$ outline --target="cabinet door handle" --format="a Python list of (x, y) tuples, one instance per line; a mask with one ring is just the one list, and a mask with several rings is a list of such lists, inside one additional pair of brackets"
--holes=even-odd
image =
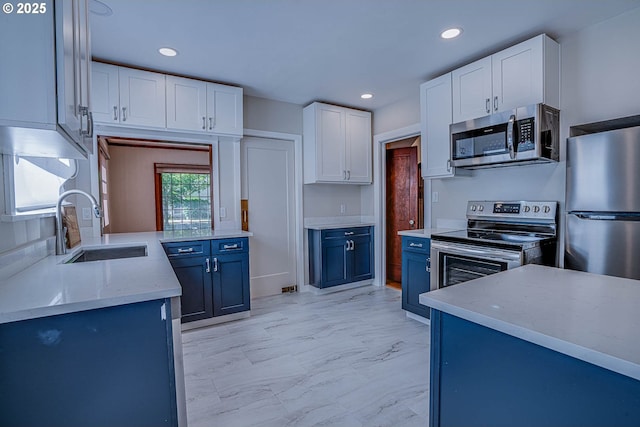
[(91, 111), (89, 111), (88, 114), (88, 122), (87, 137), (91, 138), (93, 137), (94, 123), (93, 119), (93, 115)]
[(122, 121), (126, 121), (127, 119), (126, 113), (127, 107), (122, 107)]
[(214, 126), (213, 121), (213, 117), (209, 117), (209, 130), (212, 130)]
[(486, 98), (486, 104), (485, 109), (486, 107), (486, 112), (489, 113), (491, 112), (490, 107), (490, 98)]
[(218, 272), (219, 268), (218, 267), (218, 262), (217, 258), (215, 258), (213, 259), (214, 265), (213, 270), (214, 272)]
[(238, 249), (238, 247), (239, 247), (237, 243), (233, 244), (227, 244), (223, 245), (223, 249)]
[(350, 170), (347, 170), (347, 180), (350, 180)]
[(194, 248), (192, 247), (188, 248), (178, 248), (178, 253), (189, 253), (194, 252)]
[(117, 121), (118, 119), (118, 108), (119, 107), (115, 106), (113, 108), (114, 113), (113, 118), (114, 121)]
[(446, 167), (448, 172), (452, 171), (451, 170), (451, 160), (449, 159), (448, 158)]
[(355, 244), (353, 240), (348, 241), (350, 242), (350, 250), (353, 251), (355, 247)]
[(210, 262), (209, 258), (206, 258), (205, 262), (206, 266), (206, 273), (210, 273)]
[(411, 247), (415, 247), (422, 248), (423, 246), (423, 244), (421, 243), (414, 243), (412, 242), (408, 245)]
[(343, 180), (346, 180), (346, 170), (343, 170)]
[(498, 96), (495, 96), (494, 99), (494, 111), (498, 111)]
[(202, 129), (205, 130), (206, 130), (206, 118), (204, 115), (202, 118)]

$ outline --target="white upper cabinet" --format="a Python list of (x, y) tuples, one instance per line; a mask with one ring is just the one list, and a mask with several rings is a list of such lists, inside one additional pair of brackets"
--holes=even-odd
[(51, 157), (85, 158), (92, 149), (91, 100), (89, 96), (91, 56), (87, 0), (51, 0), (28, 4), (38, 12), (23, 16), (14, 14), (3, 16), (0, 32), (0, 56), (2, 60), (0, 90), (3, 100), (0, 104), (0, 150), (4, 153)]
[(420, 87), (421, 131), (421, 153), (422, 175), (426, 178), (437, 178), (450, 177), (454, 175), (454, 169), (451, 165), (450, 156), (450, 139), (449, 126), (452, 122), (452, 72), (424, 83)]
[(119, 81), (120, 123), (132, 126), (155, 127), (166, 127), (166, 114), (165, 109), (166, 103), (165, 80), (165, 75), (157, 73), (122, 67), (119, 67)]
[(451, 74), (453, 81), (453, 122), (457, 122), (486, 115), (491, 113), (492, 82), (491, 67), (491, 57), (487, 57), (462, 67), (453, 71)]
[(508, 110), (532, 104), (543, 103), (559, 109), (559, 45), (547, 36), (543, 34), (453, 71), (453, 122), (455, 123), (502, 111)]
[(370, 184), (372, 180), (371, 165), (372, 154), (371, 123), (371, 113), (348, 108), (315, 102), (303, 109), (304, 183), (317, 183)]
[(169, 129), (241, 136), (243, 132), (243, 92), (242, 88), (234, 87), (181, 77), (167, 76), (167, 128)]
[(108, 123), (119, 123), (120, 106), (119, 99), (118, 66), (96, 62), (92, 64), (92, 79), (91, 77), (92, 91), (93, 114), (95, 122)]
[(92, 68), (92, 95), (95, 105), (94, 119), (98, 122), (106, 124), (117, 124), (150, 128), (166, 128), (165, 105), (165, 75), (157, 73), (95, 62)]
[(212, 83), (207, 83), (207, 128), (209, 132), (220, 134), (242, 136), (243, 132), (243, 90), (242, 88)]
[(56, 0), (55, 4), (56, 16), (56, 44), (57, 86), (58, 100), (57, 117), (58, 123), (75, 142), (85, 144), (84, 138), (88, 138), (87, 150), (91, 151), (92, 143), (91, 139), (92, 133), (91, 107), (90, 102), (90, 84), (91, 62), (88, 4), (86, 0)]

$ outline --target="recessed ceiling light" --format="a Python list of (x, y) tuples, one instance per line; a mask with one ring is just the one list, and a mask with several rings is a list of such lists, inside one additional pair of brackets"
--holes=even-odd
[(451, 39), (457, 37), (462, 33), (462, 29), (460, 28), (451, 28), (446, 30), (441, 33), (441, 38), (446, 39)]
[(361, 95), (361, 98), (364, 99), (369, 99), (373, 98), (374, 95), (370, 93), (365, 93)]
[(163, 47), (158, 49), (159, 53), (165, 56), (171, 57), (176, 56), (178, 52), (175, 49), (167, 47)]

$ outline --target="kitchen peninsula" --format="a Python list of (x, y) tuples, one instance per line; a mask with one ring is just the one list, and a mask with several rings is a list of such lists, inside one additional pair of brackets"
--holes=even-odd
[(420, 303), (431, 307), (431, 367), (430, 426), (479, 425), (506, 426), (558, 426), (569, 425), (592, 426), (612, 425), (623, 426), (640, 425), (640, 344), (636, 337), (640, 326), (640, 282), (632, 280), (528, 264), (522, 267), (420, 295)]
[[(246, 232), (207, 231), (154, 232), (112, 234), (93, 239), (84, 239), (81, 247), (75, 248), (64, 255), (48, 256), (25, 270), (2, 281), (0, 288), (0, 366), (12, 366), (0, 374), (0, 425), (62, 425), (69, 426), (90, 425), (151, 426), (186, 426), (186, 409), (182, 360), (180, 296), (182, 289), (163, 247), (163, 243), (237, 238), (251, 236)], [(146, 247), (146, 255), (127, 258), (70, 263), (83, 250), (88, 251), (97, 248), (135, 247)]]

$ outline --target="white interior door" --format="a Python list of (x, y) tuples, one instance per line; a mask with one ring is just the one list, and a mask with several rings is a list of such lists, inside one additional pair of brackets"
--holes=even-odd
[(250, 277), (252, 297), (257, 297), (280, 294), (283, 287), (296, 284), (295, 210), (294, 173), (294, 149), (293, 142), (265, 138), (247, 137), (242, 140), (241, 160), (242, 176), (242, 199), (248, 199), (248, 214), (249, 230), (254, 234), (250, 241)]

